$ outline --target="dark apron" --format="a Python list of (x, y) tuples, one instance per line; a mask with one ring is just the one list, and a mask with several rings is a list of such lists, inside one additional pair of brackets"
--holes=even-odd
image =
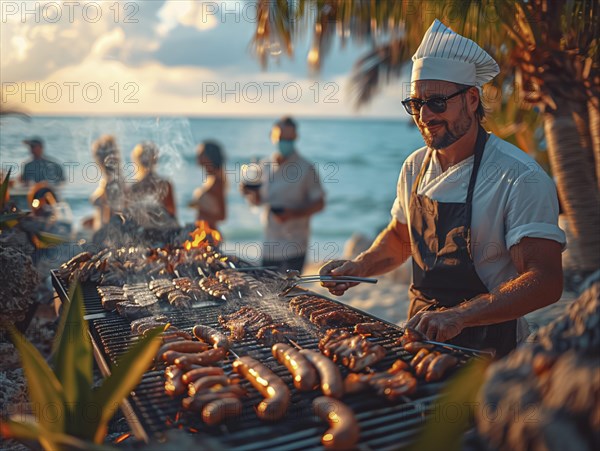
[[(429, 150), (412, 188), (409, 207), (411, 232), (413, 264), (413, 283), (410, 288), (410, 299), (409, 318), (422, 310), (434, 310), (447, 307), (453, 307), (488, 291), (476, 272), (471, 252), (471, 230), (472, 200), (478, 172), (482, 158), (487, 137), (486, 132), (480, 127), (478, 133), (475, 150), (473, 170), (470, 179), (465, 203), (446, 203), (433, 200), (426, 196), (417, 194), (419, 184), (428, 167), (433, 150)], [(447, 343), (478, 349), (494, 348), (498, 357), (504, 356), (516, 347), (516, 319), (506, 322), (485, 326), (468, 327)]]

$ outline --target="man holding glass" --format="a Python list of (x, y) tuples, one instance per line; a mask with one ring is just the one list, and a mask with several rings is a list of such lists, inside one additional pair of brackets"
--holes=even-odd
[[(537, 163), (524, 152), (484, 130), (480, 124), (485, 114), (481, 99), (481, 87), (499, 73), (499, 68), (494, 59), (475, 43), (455, 33), (436, 20), (426, 33), (413, 59), (410, 97), (401, 102), (420, 130), (426, 145), (409, 156), (401, 169), (391, 221), (367, 251), (350, 261), (331, 261), (321, 269), (321, 274), (336, 275), (371, 276), (385, 273), (397, 267), (409, 257), (413, 257), (413, 282), (410, 287), (409, 326), (423, 333), (430, 339), (478, 349), (493, 348), (498, 356), (507, 355), (517, 344), (517, 322), (523, 325), (523, 315), (559, 300), (562, 292), (561, 252), (565, 243), (565, 235), (558, 225), (558, 201), (554, 184)], [(341, 295), (355, 283), (323, 283), (334, 295)]]
[(298, 153), (295, 143), (297, 136), (297, 127), (295, 121), (287, 116), (275, 123), (271, 131), (271, 140), (277, 149), (271, 159), (262, 161), (257, 164), (257, 174), (248, 180), (242, 180), (241, 191), (251, 204), (264, 206), (263, 221), (265, 225), (265, 241), (263, 247), (263, 266), (276, 266), (279, 271), (293, 270), (302, 271), (306, 257), (310, 227), (310, 217), (325, 207), (325, 196), (317, 172), (311, 163), (306, 160)]

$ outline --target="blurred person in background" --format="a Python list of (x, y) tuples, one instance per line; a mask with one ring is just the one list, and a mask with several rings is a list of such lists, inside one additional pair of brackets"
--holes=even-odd
[(91, 197), (90, 201), (96, 210), (92, 221), (86, 221), (84, 225), (91, 225), (94, 231), (98, 231), (104, 226), (108, 225), (114, 217), (121, 216), (125, 208), (126, 195), (125, 188), (121, 175), (121, 169), (122, 161), (119, 148), (114, 137), (110, 135), (104, 135), (94, 142), (92, 146), (92, 154), (100, 168), (102, 176), (98, 187)]
[(50, 278), (50, 270), (58, 266), (70, 258), (73, 248), (71, 244), (72, 232), (72, 212), (67, 202), (61, 202), (53, 186), (44, 180), (32, 186), (27, 195), (27, 201), (31, 210), (30, 214), (21, 219), (18, 225), (27, 235), (35, 249), (31, 256), (34, 265), (39, 275), (40, 284), (37, 289), (39, 303), (47, 304), (53, 299), (53, 290)]
[(219, 222), (226, 220), (226, 202), (225, 198), (226, 184), (226, 179), (224, 171), (225, 161), (225, 155), (221, 146), (215, 141), (207, 140), (200, 144), (197, 149), (197, 163), (205, 170), (205, 176), (203, 185), (194, 191), (193, 198), (187, 206), (196, 209), (197, 213), (196, 218), (207, 222), (210, 228), (217, 229)]
[(297, 125), (291, 117), (284, 117), (274, 124), (271, 131), (271, 140), (277, 149), (270, 159), (259, 162), (262, 182), (255, 188), (242, 183), (240, 187), (243, 194), (251, 205), (264, 205), (263, 221), (265, 225), (262, 265), (267, 266), (276, 266), (279, 271), (293, 270), (302, 271), (305, 262), (310, 231), (310, 217), (325, 207), (325, 194), (320, 182), (319, 177), (312, 164), (300, 155), (295, 144), (297, 137)]
[(145, 141), (136, 145), (133, 150), (131, 156), (133, 162), (136, 166), (135, 177), (136, 182), (130, 186), (128, 193), (128, 213), (137, 224), (145, 229), (156, 229), (177, 227), (176, 208), (174, 197), (174, 191), (171, 183), (157, 174), (155, 170), (158, 162), (159, 149), (153, 142)]
[(28, 146), (33, 159), (29, 161), (24, 165), (21, 175), (21, 181), (25, 184), (37, 183), (45, 181), (52, 184), (60, 184), (65, 180), (62, 168), (57, 162), (43, 157), (44, 149), (44, 144), (41, 138), (35, 137), (22, 142)]

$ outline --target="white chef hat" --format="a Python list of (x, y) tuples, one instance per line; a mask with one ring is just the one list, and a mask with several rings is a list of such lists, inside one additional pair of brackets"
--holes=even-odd
[(426, 32), (419, 47), (412, 58), (413, 62), (411, 82), (419, 80), (439, 80), (480, 87), (494, 78), (499, 72), (498, 64), (489, 54), (473, 41), (456, 33), (436, 19)]

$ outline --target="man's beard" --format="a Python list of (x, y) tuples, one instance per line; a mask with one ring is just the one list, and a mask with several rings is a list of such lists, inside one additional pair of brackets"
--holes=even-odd
[(459, 120), (452, 124), (452, 127), (447, 121), (432, 121), (427, 124), (429, 126), (442, 125), (444, 129), (439, 129), (435, 135), (430, 134), (426, 129), (426, 125), (419, 124), (418, 126), (426, 144), (430, 149), (438, 150), (446, 148), (464, 136), (471, 127), (473, 119), (466, 114)]

